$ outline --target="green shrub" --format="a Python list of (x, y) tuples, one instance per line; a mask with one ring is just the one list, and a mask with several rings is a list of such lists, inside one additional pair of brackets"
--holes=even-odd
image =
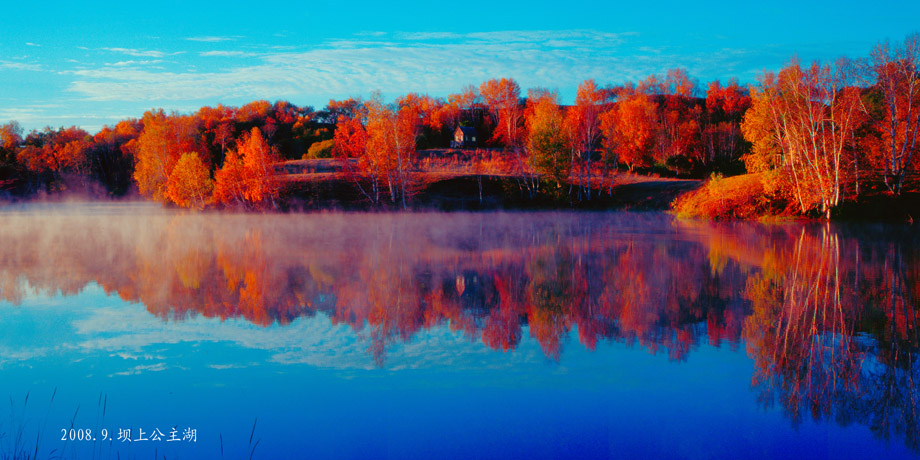
[(332, 158), (332, 152), (334, 144), (334, 140), (330, 139), (313, 143), (309, 148), (307, 153), (302, 157), (304, 159)]

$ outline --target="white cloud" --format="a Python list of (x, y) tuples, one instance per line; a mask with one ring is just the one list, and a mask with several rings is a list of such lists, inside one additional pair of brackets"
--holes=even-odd
[(207, 57), (251, 57), (260, 56), (260, 53), (255, 53), (239, 51), (208, 51), (199, 53), (200, 56)]
[(0, 60), (0, 69), (20, 70), (33, 71), (40, 71), (44, 70), (42, 66), (38, 64), (30, 63), (26, 63), (4, 60)]
[(109, 376), (110, 377), (117, 375), (122, 376), (136, 375), (145, 372), (156, 372), (163, 371), (167, 369), (166, 363), (160, 361), (160, 363), (149, 365), (139, 365), (122, 372), (117, 372)]
[(143, 50), (126, 48), (108, 47), (100, 48), (106, 51), (123, 54), (136, 57), (143, 57), (162, 58), (167, 56), (178, 55), (183, 53), (182, 51), (170, 53), (154, 50)]
[(111, 52), (150, 58), (146, 60), (125, 60), (113, 64), (62, 72), (74, 76), (66, 88), (81, 101), (108, 101), (129, 104), (195, 105), (217, 100), (230, 102), (258, 99), (283, 99), (312, 102), (338, 96), (367, 94), (378, 88), (389, 98), (412, 91), (444, 96), (469, 84), (478, 84), (490, 78), (510, 77), (516, 79), (522, 88), (541, 87), (560, 89), (564, 102), (583, 79), (593, 78), (601, 84), (643, 79), (651, 73), (660, 74), (673, 67), (685, 67), (691, 75), (703, 78), (728, 74), (750, 80), (763, 65), (764, 50), (727, 49), (689, 53), (679, 44), (649, 48), (636, 33), (614, 33), (586, 30), (536, 31), (457, 32), (431, 32), (380, 33), (366, 32), (305, 49), (301, 47), (263, 48), (259, 50), (214, 50), (197, 52), (176, 65), (163, 68), (148, 66), (163, 57), (183, 53), (122, 48), (104, 48)]
[(107, 66), (114, 67), (142, 66), (156, 64), (161, 63), (164, 61), (159, 59), (153, 60), (145, 60), (141, 61), (133, 60), (122, 61), (111, 63), (106, 64)]
[[(381, 41), (374, 38), (329, 41), (325, 46), (298, 52), (272, 52), (261, 55), (262, 62), (256, 65), (231, 67), (214, 71), (161, 71), (105, 68), (72, 72), (78, 77), (69, 88), (90, 100), (152, 101), (157, 100), (191, 100), (211, 98), (283, 98), (363, 92), (379, 89), (389, 94), (417, 91), (438, 94), (456, 91), (464, 85), (502, 76), (509, 76), (520, 80), (523, 85), (558, 87), (578, 84), (578, 79), (591, 77), (608, 79), (619, 71), (614, 55), (623, 40), (623, 35), (586, 31), (511, 31), (469, 34), (411, 33), (400, 34), (396, 41)], [(200, 56), (253, 57), (251, 53), (239, 51), (208, 51)], [(165, 53), (110, 48), (125, 53), (161, 56)]]
[[(129, 375), (141, 372), (165, 370), (169, 365), (162, 356), (151, 356), (150, 349), (161, 351), (162, 345), (197, 342), (219, 342), (250, 349), (267, 351), (275, 364), (305, 364), (322, 368), (343, 369), (372, 369), (376, 367), (368, 348), (368, 341), (345, 324), (334, 325), (326, 315), (299, 318), (284, 326), (260, 327), (241, 319), (224, 320), (195, 317), (183, 321), (165, 322), (151, 315), (141, 305), (93, 309), (89, 317), (73, 321), (80, 342), (67, 346), (87, 352), (105, 351), (111, 356), (120, 356), (127, 361), (137, 361), (137, 356), (158, 362), (133, 366), (117, 375)], [(530, 343), (511, 355), (498, 353), (481, 343), (473, 342), (445, 325), (421, 331), (409, 342), (387, 345), (386, 367), (392, 369), (440, 367), (456, 370), (479, 369), (484, 367), (509, 366), (523, 362), (541, 362), (544, 358), (536, 343)], [(260, 365), (254, 362), (220, 363), (206, 364), (213, 369), (237, 368)]]
[[(431, 40), (454, 39), (460, 39), (463, 35), (451, 32), (406, 32), (397, 34), (397, 38), (405, 40)], [(378, 37), (383, 35), (382, 32)]]
[(189, 41), (204, 42), (209, 42), (211, 43), (216, 42), (231, 41), (237, 39), (232, 37), (208, 36), (203, 36), (199, 37), (189, 37), (185, 39)]
[(79, 109), (59, 104), (37, 104), (28, 106), (16, 107), (0, 107), (0, 121), (15, 120), (22, 124), (25, 130), (34, 129), (40, 129), (45, 126), (66, 126), (77, 125), (91, 133), (95, 133), (106, 124), (112, 124), (116, 121), (138, 116), (135, 112), (129, 115), (122, 112), (111, 113), (75, 112)]

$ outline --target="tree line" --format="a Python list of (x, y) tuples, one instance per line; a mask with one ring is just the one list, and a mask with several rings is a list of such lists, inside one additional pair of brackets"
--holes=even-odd
[(553, 194), (575, 202), (613, 193), (614, 176), (622, 169), (701, 178), (711, 175), (757, 174), (757, 182), (774, 196), (794, 204), (797, 212), (828, 215), (843, 202), (874, 188), (899, 196), (917, 170), (917, 136), (920, 129), (920, 47), (916, 33), (897, 44), (879, 43), (868, 57), (804, 65), (793, 59), (777, 73), (767, 71), (751, 86), (713, 81), (703, 87), (679, 67), (637, 82), (600, 86), (593, 79), (581, 82), (573, 105), (561, 105), (557, 91), (533, 87), (524, 94), (513, 78), (492, 79), (441, 99), (413, 92), (386, 103), (378, 92), (365, 99), (332, 100), (321, 111), (284, 102), (256, 101), (240, 107), (204, 107), (192, 114), (166, 113), (161, 109), (105, 127), (93, 136), (78, 127), (36, 130), (25, 135), (16, 121), (0, 126), (0, 187), (8, 194), (26, 194), (98, 184), (111, 196), (135, 191), (148, 198), (185, 207), (274, 207), (282, 190), (277, 163), (285, 160), (334, 157), (341, 160), (342, 174), (369, 202), (406, 206), (421, 172), (419, 150), (446, 148), (458, 126), (474, 127), (482, 144), (500, 153), (501, 161), (476, 170), (513, 177), (523, 195)]
[(139, 119), (128, 119), (103, 128), (93, 136), (78, 127), (34, 130), (23, 137), (21, 128), (15, 120), (0, 127), (0, 183), (8, 194), (28, 195), (43, 191), (51, 192), (63, 189), (86, 188), (90, 184), (97, 184), (105, 195), (120, 196), (135, 191), (148, 198), (185, 207), (201, 207), (210, 203), (256, 206), (271, 204), (278, 192), (272, 165), (282, 160), (307, 155), (310, 145), (332, 138), (333, 126), (322, 122), (323, 112), (281, 101), (273, 103), (261, 100), (238, 107), (224, 106), (204, 107), (192, 114), (168, 113), (161, 109), (148, 111)]

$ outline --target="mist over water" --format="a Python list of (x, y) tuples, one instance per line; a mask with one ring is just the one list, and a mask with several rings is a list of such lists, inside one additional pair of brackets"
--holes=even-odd
[[(104, 390), (114, 402), (109, 417), (124, 425), (174, 418), (201, 423), (208, 445), (172, 451), (181, 458), (213, 456), (217, 433), (246, 432), (258, 416), (268, 458), (288, 453), (343, 454), (331, 440), (352, 441), (351, 456), (379, 452), (380, 441), (409, 457), (432, 451), (430, 423), (455, 428), (453, 450), (442, 444), (432, 452), (459, 458), (494, 453), (493, 438), (540, 458), (566, 446), (587, 457), (610, 457), (613, 444), (634, 456), (730, 457), (741, 450), (768, 457), (790, 452), (827, 456), (848, 451), (895, 458), (917, 456), (920, 367), (916, 361), (920, 260), (916, 230), (909, 226), (682, 222), (662, 213), (381, 213), (243, 214), (178, 212), (143, 203), (44, 203), (0, 208), (0, 329), (0, 372), (10, 377), (0, 389), (14, 396), (64, 386), (59, 419), (69, 418), (78, 402)], [(660, 426), (660, 435), (687, 439), (666, 448), (647, 432), (633, 433), (645, 417), (663, 418), (679, 405), (682, 416)], [(742, 430), (737, 437), (713, 440), (693, 451), (679, 450), (698, 434), (687, 425), (707, 430)], [(308, 424), (331, 441), (304, 446), (288, 435), (296, 424)], [(431, 407), (452, 407), (454, 417), (473, 419), (479, 429), (459, 428), (449, 414)], [(493, 397), (510, 405), (501, 415), (483, 403)], [(132, 392), (171, 394), (152, 397), (149, 405), (135, 402)], [(386, 437), (368, 435), (368, 427), (386, 421)], [(353, 424), (326, 426), (346, 409)], [(315, 394), (328, 394), (329, 404), (316, 406)], [(126, 446), (112, 442), (106, 452), (120, 454)], [(530, 410), (538, 400), (547, 405), (543, 413)], [(643, 407), (623, 405), (636, 400), (652, 401)], [(157, 446), (133, 444), (134, 453)], [(840, 446), (813, 440), (842, 439)], [(45, 452), (60, 446), (48, 439)]]

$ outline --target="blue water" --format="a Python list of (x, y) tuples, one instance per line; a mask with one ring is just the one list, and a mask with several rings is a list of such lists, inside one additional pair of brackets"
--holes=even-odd
[[(238, 216), (226, 232), (245, 232), (249, 246), (200, 232), (214, 218), (218, 229), (229, 224), (213, 216), (126, 217), (100, 225), (96, 211), (78, 220), (48, 220), (45, 208), (39, 215), (16, 216), (44, 230), (66, 222), (67, 231), (19, 232), (0, 226), (19, 249), (0, 249), (0, 287), (0, 394), (11, 398), (0, 414), (0, 456), (37, 450), (40, 458), (162, 458), (372, 458), (916, 458), (907, 432), (917, 432), (917, 420), (902, 420), (893, 412), (889, 439), (872, 430), (873, 415), (849, 409), (838, 400), (872, 398), (866, 381), (828, 394), (830, 415), (796, 414), (779, 402), (762, 402), (763, 386), (753, 384), (756, 356), (767, 356), (750, 343), (754, 301), (737, 292), (767, 268), (751, 266), (742, 250), (719, 263), (710, 235), (756, 233), (757, 248), (801, 242), (802, 229), (820, 240), (829, 230), (811, 227), (723, 228), (673, 222), (668, 216), (523, 214), (505, 215), (290, 216)], [(266, 321), (234, 303), (222, 315), (195, 304), (226, 295), (228, 253), (212, 254), (211, 243), (250, 252), (239, 258), (266, 280), (257, 303), (281, 320)], [(503, 307), (483, 272), (500, 279), (505, 267), (524, 280), (519, 341), (507, 350), (483, 340), (490, 316)], [(140, 274), (172, 272), (167, 260), (186, 260), (161, 246), (148, 249), (146, 240), (162, 241), (162, 233), (181, 240), (182, 251), (201, 248), (198, 276), (181, 267), (176, 278), (146, 279), (124, 271), (108, 272), (98, 245), (116, 247)], [(61, 441), (62, 431), (71, 427), (116, 436), (120, 428), (145, 432), (196, 429), (196, 441)], [(341, 225), (363, 243), (353, 247), (351, 236), (330, 236), (325, 242), (307, 243), (287, 231)], [(535, 330), (542, 310), (560, 313), (561, 333), (558, 343)], [(845, 335), (884, 330), (883, 314), (860, 310), (873, 323), (843, 322)], [(877, 377), (880, 358), (864, 349), (848, 363), (859, 367), (864, 380)], [(640, 298), (616, 316), (598, 313), (599, 306), (616, 287), (614, 298)], [(378, 285), (334, 281), (350, 276), (404, 286), (394, 298)], [(381, 352), (374, 352), (374, 325), (391, 324)], [(898, 342), (903, 355), (915, 356), (912, 325)], [(359, 306), (382, 296), (388, 299), (362, 321)], [(628, 251), (638, 251), (637, 263), (649, 268), (634, 272), (623, 266)], [(775, 370), (806, 367), (821, 375), (843, 376), (845, 372), (799, 364)], [(180, 314), (161, 314), (144, 300), (163, 301)], [(282, 300), (289, 294), (306, 302), (295, 315)], [(919, 307), (904, 294), (900, 314), (908, 317)], [(344, 263), (341, 271), (309, 265), (317, 260)], [(387, 276), (367, 274), (369, 259), (386, 268)], [(880, 254), (863, 248), (860, 271)], [(849, 249), (852, 229), (832, 229)], [(603, 325), (592, 348), (582, 336)], [(896, 383), (899, 393), (917, 394), (916, 385)], [(839, 268), (852, 265), (842, 250), (834, 261)], [(145, 219), (146, 233), (138, 233), (131, 219)], [(407, 314), (406, 298), (425, 299)], [(317, 294), (295, 280), (315, 279)], [(168, 294), (137, 287), (170, 285)], [(789, 252), (800, 262), (807, 256), (800, 247)], [(899, 263), (910, 263), (914, 254), (905, 248)], [(563, 300), (560, 312), (554, 309), (554, 288)], [(45, 263), (28, 255), (35, 244)], [(906, 364), (907, 374), (917, 376), (917, 364)], [(284, 283), (271, 281), (279, 265)], [(784, 394), (780, 385), (768, 386), (774, 396)], [(385, 230), (392, 224), (403, 230), (398, 236)], [(704, 278), (707, 295), (694, 292)], [(794, 279), (812, 276), (798, 267)], [(621, 285), (611, 276), (628, 273)], [(513, 262), (523, 255), (523, 273)], [(637, 218), (648, 232), (636, 232)], [(275, 248), (271, 241), (295, 241)], [(796, 311), (780, 301), (775, 308)], [(252, 229), (263, 233), (256, 245)]]

